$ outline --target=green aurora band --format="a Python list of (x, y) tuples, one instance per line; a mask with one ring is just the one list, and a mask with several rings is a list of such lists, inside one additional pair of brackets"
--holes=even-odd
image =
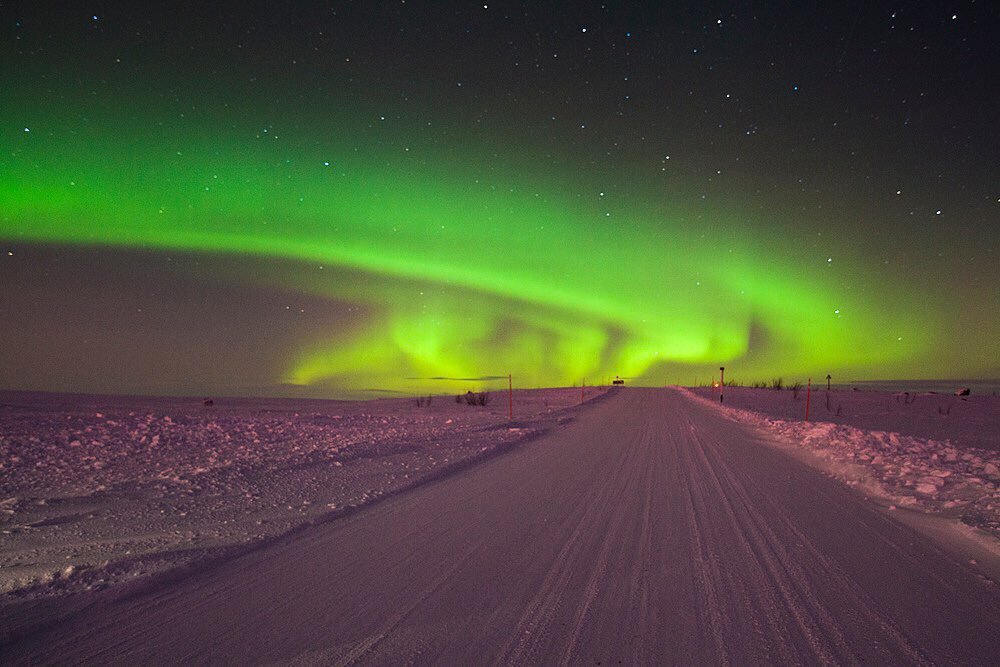
[[(3, 132), (0, 171), (0, 239), (22, 242), (280, 258), (296, 269), (255, 272), (243, 280), (361, 304), (368, 314), (365, 325), (316, 335), (310, 349), (289, 351), (283, 383), (327, 387), (332, 393), (362, 386), (427, 392), (427, 378), (469, 378), (513, 374), (521, 386), (571, 384), (621, 374), (647, 383), (691, 381), (678, 373), (731, 365), (742, 380), (801, 374), (815, 377), (848, 369), (857, 377), (915, 373), (944, 335), (940, 318), (926, 312), (914, 318), (922, 296), (893, 288), (866, 289), (863, 271), (846, 271), (846, 258), (830, 265), (814, 250), (798, 246), (778, 229), (749, 220), (738, 212), (715, 212), (711, 218), (670, 204), (673, 194), (630, 185), (629, 173), (603, 175), (599, 182), (540, 162), (526, 149), (518, 160), (497, 163), (489, 149), (456, 137), (444, 146), (407, 142), (405, 131), (374, 141), (366, 123), (342, 119), (306, 129), (268, 130), (204, 119), (174, 126), (104, 117), (95, 112), (84, 128), (71, 128), (55, 114), (34, 113), (31, 131)], [(469, 382), (443, 379), (433, 390), (467, 388)]]

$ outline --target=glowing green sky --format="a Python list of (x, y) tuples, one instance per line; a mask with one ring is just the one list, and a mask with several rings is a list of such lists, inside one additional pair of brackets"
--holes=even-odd
[[(385, 93), (341, 97), (327, 109), (315, 101), (277, 106), (268, 102), (276, 87), (253, 94), (192, 84), (165, 101), (141, 84), (120, 82), (98, 96), (60, 89), (69, 79), (40, 81), (41, 67), (8, 82), (0, 115), (0, 237), (9, 281), (30, 281), (32, 252), (110, 248), (114, 257), (185, 255), (209, 260), (196, 277), (204, 303), (220, 302), (224, 286), (240, 285), (262, 296), (251, 312), (301, 297), (330, 317), (288, 326), (282, 338), (261, 340), (255, 358), (246, 358), (247, 380), (229, 378), (232, 392), (289, 391), (339, 395), (366, 388), (408, 391), (443, 391), (472, 386), (464, 379), (513, 373), (523, 385), (561, 385), (618, 374), (651, 383), (704, 381), (721, 364), (746, 380), (780, 375), (854, 378), (979, 376), (996, 370), (996, 271), (985, 274), (996, 238), (975, 218), (963, 236), (904, 220), (891, 202), (896, 185), (884, 183), (877, 194), (859, 192), (842, 155), (810, 174), (820, 198), (781, 172), (780, 150), (761, 146), (735, 155), (718, 145), (700, 153), (684, 124), (656, 129), (657, 146), (593, 157), (613, 142), (575, 129), (518, 128), (517, 117), (483, 128), (469, 123), (469, 110), (427, 100), (402, 102)], [(56, 388), (199, 391), (197, 381), (160, 383), (137, 361), (133, 379), (114, 387), (88, 378), (60, 379)], [(58, 326), (58, 313), (41, 305), (30, 317), (10, 306), (5, 313), (43, 331), (35, 353), (45, 355), (44, 329)], [(23, 361), (5, 360), (5, 385), (49, 388)], [(81, 275), (79, 281), (115, 281), (114, 259)], [(195, 331), (205, 314), (190, 307), (175, 320), (179, 332)], [(953, 279), (978, 243), (978, 277)], [(637, 119), (626, 133), (655, 131)], [(126, 327), (107, 336), (136, 336)], [(793, 153), (791, 138), (774, 140)], [(150, 345), (150, 360), (165, 353)]]

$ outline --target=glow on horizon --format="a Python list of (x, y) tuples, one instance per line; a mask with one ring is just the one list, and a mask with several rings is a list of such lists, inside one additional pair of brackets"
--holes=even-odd
[[(247, 147), (238, 139), (209, 126), (194, 144), (169, 135), (153, 139), (126, 132), (126, 142), (35, 131), (3, 139), (5, 153), (15, 156), (0, 172), (0, 238), (27, 242), (278, 258), (294, 262), (300, 270), (269, 277), (266, 270), (242, 277), (246, 282), (275, 285), (367, 306), (372, 315), (360, 330), (312, 332), (309, 349), (290, 352), (281, 382), (343, 390), (369, 386), (408, 391), (424, 390), (426, 377), (472, 377), (513, 372), (527, 385), (559, 385), (618, 374), (658, 382), (664, 367), (741, 364), (745, 377), (857, 368), (912, 368), (925, 361), (942, 334), (932, 310), (913, 318), (921, 297), (890, 286), (866, 292), (864, 276), (847, 270), (853, 259), (845, 255), (830, 267), (827, 256), (797, 248), (766, 226), (725, 212), (706, 225), (691, 212), (669, 205), (671, 194), (622, 196), (628, 183), (611, 181), (601, 191), (570, 177), (507, 163), (488, 179), (454, 165), (478, 163), (478, 155), (451, 157), (426, 151), (422, 158), (374, 144), (359, 152), (347, 139), (327, 140), (322, 150), (313, 145)], [(337, 272), (334, 280), (315, 270), (321, 265)], [(441, 389), (467, 386), (444, 382)]]

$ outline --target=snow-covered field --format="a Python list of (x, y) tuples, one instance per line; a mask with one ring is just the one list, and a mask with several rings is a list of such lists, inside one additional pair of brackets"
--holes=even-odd
[[(580, 401), (580, 388), (515, 391), (515, 421), (507, 421), (506, 393), (495, 392), (485, 407), (456, 403), (453, 396), (437, 396), (426, 406), (411, 398), (357, 402), (265, 399), (217, 399), (211, 407), (196, 399), (76, 396), (0, 391), (0, 592), (11, 600), (92, 589), (128, 581), (280, 536), (298, 527), (334, 517), (503, 449), (569, 418)], [(831, 392), (828, 410), (824, 391), (813, 395), (811, 422), (803, 422), (805, 393), (727, 388), (724, 413), (776, 433), (784, 442), (845, 469), (864, 470), (891, 504), (942, 513), (1000, 536), (1000, 398), (989, 396), (958, 397), (942, 395), (899, 396), (880, 392)], [(709, 389), (695, 389), (691, 392), (718, 407), (718, 394)], [(601, 395), (604, 389), (587, 389), (588, 401)]]
[[(889, 507), (906, 506), (954, 518), (1000, 537), (1000, 398), (991, 395), (962, 397), (939, 394), (909, 394), (869, 391), (816, 391), (811, 396), (810, 421), (805, 422), (805, 389), (795, 397), (793, 391), (726, 387), (723, 405), (719, 404), (718, 389), (702, 388), (688, 390), (736, 419), (776, 433), (784, 442), (825, 459), (833, 470), (850, 470), (851, 483), (864, 483), (894, 504)], [(865, 477), (859, 481), (855, 475), (860, 469)]]
[[(495, 391), (486, 407), (456, 403), (454, 396), (435, 396), (428, 406), (411, 398), (357, 402), (266, 399), (217, 399), (210, 407), (195, 399), (83, 396), (13, 392), (0, 392), (0, 592), (18, 598), (105, 587), (280, 535), (300, 526), (327, 519), (449, 471), (522, 440), (568, 418), (581, 397), (579, 388), (514, 392), (514, 422), (507, 420), (507, 394)], [(587, 389), (587, 400), (600, 396), (604, 389)]]

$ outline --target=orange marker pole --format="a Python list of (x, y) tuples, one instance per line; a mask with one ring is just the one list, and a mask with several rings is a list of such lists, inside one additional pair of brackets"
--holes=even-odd
[(807, 386), (807, 397), (805, 415), (805, 421), (808, 421), (809, 417), (809, 413), (811, 392), (811, 378), (809, 378)]
[(508, 377), (509, 383), (509, 420), (512, 421), (513, 417), (513, 413), (512, 390), (512, 376), (510, 373)]

